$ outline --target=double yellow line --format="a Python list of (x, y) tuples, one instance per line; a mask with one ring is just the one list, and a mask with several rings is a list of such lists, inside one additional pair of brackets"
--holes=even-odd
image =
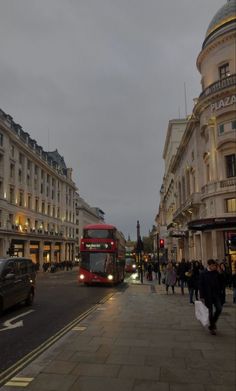
[(5, 386), (18, 387), (27, 387), (34, 378), (24, 377), (13, 377), (12, 379), (5, 384)]
[[(12, 381), (15, 383), (14, 386), (20, 386), (24, 387), (30, 383), (24, 385), (24, 381), (19, 381), (19, 379), (25, 379), (20, 377), (14, 378), (14, 376), (46, 350), (50, 347), (57, 341), (76, 326), (89, 315), (93, 312), (98, 308), (100, 304), (104, 304), (114, 293), (107, 295), (103, 298), (97, 304), (93, 306), (56, 333), (56, 334), (51, 337), (28, 354), (0, 374), (0, 388), (4, 385), (13, 385)], [(18, 379), (16, 384), (14, 379)], [(8, 384), (5, 383), (8, 382)]]

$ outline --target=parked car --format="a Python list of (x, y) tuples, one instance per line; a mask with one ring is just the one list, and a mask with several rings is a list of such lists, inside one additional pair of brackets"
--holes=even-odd
[(35, 286), (36, 274), (35, 267), (34, 263), (30, 259), (22, 257), (9, 257), (11, 258), (0, 259), (0, 313), (4, 310), (17, 304), (23, 302), (27, 305), (32, 305), (34, 300), (35, 292)]

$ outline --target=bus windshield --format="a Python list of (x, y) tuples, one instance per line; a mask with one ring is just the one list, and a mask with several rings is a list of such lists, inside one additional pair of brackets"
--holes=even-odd
[(115, 254), (105, 253), (87, 253), (87, 252), (81, 254), (81, 268), (83, 268), (91, 272), (93, 272), (101, 275), (105, 275), (111, 273), (113, 273), (115, 258)]
[(114, 237), (114, 235), (112, 230), (101, 230), (91, 229), (87, 229), (85, 230), (84, 231), (84, 238), (90, 238), (92, 239), (96, 238), (101, 239), (108, 239), (106, 238), (113, 239)]

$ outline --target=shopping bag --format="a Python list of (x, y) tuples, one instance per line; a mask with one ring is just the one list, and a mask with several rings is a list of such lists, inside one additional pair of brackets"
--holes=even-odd
[(200, 321), (203, 326), (205, 327), (209, 325), (209, 311), (207, 307), (206, 307), (202, 301), (195, 300), (195, 314), (196, 318)]

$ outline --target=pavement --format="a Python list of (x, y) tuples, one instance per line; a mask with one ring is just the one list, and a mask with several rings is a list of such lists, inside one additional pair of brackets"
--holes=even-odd
[(24, 389), (28, 391), (235, 391), (236, 382), (235, 378), (236, 360), (236, 308), (232, 298), (232, 291), (227, 291), (226, 303), (218, 323), (217, 336), (212, 335), (195, 319), (194, 310), (194, 305), (189, 303), (188, 293), (181, 295), (180, 288), (176, 287), (176, 293), (167, 295), (163, 285), (158, 285), (156, 280), (149, 282), (144, 279), (143, 285), (131, 279), (124, 285), (124, 289), (108, 296), (104, 301), (98, 304), (90, 311), (78, 320), (69, 331), (43, 353), (16, 374), (0, 390), (5, 391)]

